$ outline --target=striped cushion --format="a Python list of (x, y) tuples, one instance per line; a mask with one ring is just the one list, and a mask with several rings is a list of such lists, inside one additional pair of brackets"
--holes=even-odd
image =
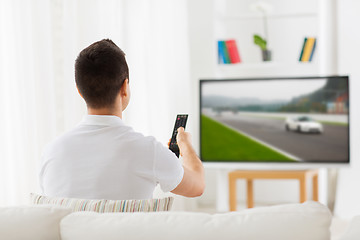
[(173, 197), (168, 197), (160, 199), (131, 200), (103, 200), (105, 199), (97, 200), (82, 199), (68, 198), (60, 198), (44, 196), (33, 193), (30, 194), (31, 199), (31, 203), (36, 204), (44, 204), (57, 205), (64, 206), (70, 208), (74, 211), (90, 211), (102, 213), (109, 212), (147, 212), (168, 211), (170, 210), (173, 202)]

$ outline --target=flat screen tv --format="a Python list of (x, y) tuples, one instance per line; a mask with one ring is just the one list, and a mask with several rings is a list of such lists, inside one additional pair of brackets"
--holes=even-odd
[(200, 156), (203, 162), (252, 162), (303, 163), (349, 163), (349, 81), (348, 76), (330, 76), (324, 77), (253, 78), (249, 79), (212, 79), (200, 80)]

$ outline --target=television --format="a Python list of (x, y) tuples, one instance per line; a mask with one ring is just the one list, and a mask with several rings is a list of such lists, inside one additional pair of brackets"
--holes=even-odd
[(328, 164), (349, 163), (349, 80), (348, 76), (327, 76), (323, 77), (292, 77), (270, 78), (224, 79), (200, 79), (200, 157), (203, 162), (230, 163), (324, 163)]

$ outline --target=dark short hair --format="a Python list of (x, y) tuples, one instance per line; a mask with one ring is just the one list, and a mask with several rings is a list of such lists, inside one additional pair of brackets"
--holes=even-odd
[(75, 63), (75, 78), (76, 84), (81, 94), (89, 107), (99, 109), (97, 108), (112, 107), (114, 104), (117, 96), (125, 80), (129, 78), (128, 66), (125, 58), (125, 54), (114, 42), (109, 39), (104, 39), (94, 43), (89, 46), (80, 52)]

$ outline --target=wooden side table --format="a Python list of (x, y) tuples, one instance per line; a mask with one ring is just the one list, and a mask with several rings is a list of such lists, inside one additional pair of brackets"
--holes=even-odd
[(236, 211), (236, 179), (245, 179), (247, 187), (247, 207), (251, 209), (254, 205), (253, 192), (253, 179), (298, 179), (300, 184), (300, 203), (307, 201), (307, 195), (306, 182), (307, 178), (312, 178), (313, 196), (313, 201), (318, 201), (318, 170), (303, 170), (281, 171), (247, 170), (242, 171), (235, 171), (229, 172), (228, 176), (229, 180), (229, 197), (230, 211)]

